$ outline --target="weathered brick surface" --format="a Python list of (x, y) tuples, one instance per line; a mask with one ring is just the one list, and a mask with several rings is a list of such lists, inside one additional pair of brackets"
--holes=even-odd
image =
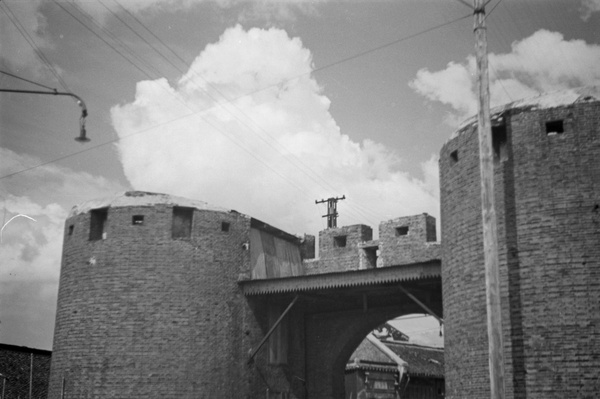
[[(339, 397), (343, 392), (343, 369), (347, 358), (367, 332), (391, 317), (421, 311), (416, 304), (393, 288), (389, 297), (374, 291), (371, 295), (351, 293), (347, 299), (337, 299), (340, 293), (330, 292), (322, 303), (319, 295), (302, 299), (283, 321), (287, 334), (277, 334), (256, 355), (252, 364), (247, 364), (248, 356), (269, 330), (277, 316), (291, 303), (293, 296), (287, 294), (244, 297), (238, 283), (250, 279), (251, 231), (253, 220), (236, 212), (194, 208), (190, 238), (172, 238), (172, 223), (176, 220), (178, 234), (186, 233), (185, 210), (173, 213), (174, 202), (165, 196), (165, 204), (155, 199), (162, 195), (135, 192), (125, 194), (125, 202), (95, 203), (96, 209), (78, 208), (66, 222), (49, 393), (49, 398), (59, 398), (64, 384), (64, 398), (146, 398), (150, 397), (205, 398), (252, 398), (279, 395), (294, 397)], [(372, 229), (364, 224), (325, 230), (320, 233), (320, 260), (311, 260), (314, 250), (314, 236), (305, 236), (300, 245), (308, 274), (350, 271), (375, 266), (374, 258), (379, 241), (372, 239)], [(387, 250), (392, 251), (395, 264), (419, 262), (428, 250), (435, 221), (426, 214), (381, 223)], [(441, 297), (418, 288), (415, 292), (441, 315)], [(400, 239), (385, 236), (398, 223), (410, 225), (410, 234)], [(90, 239), (93, 215), (106, 217), (104, 229)], [(357, 310), (328, 313), (324, 323), (319, 317), (324, 308), (345, 310), (348, 305)], [(277, 364), (269, 364), (269, 350), (277, 351)], [(429, 287), (440, 283), (435, 280), (422, 283)], [(142, 205), (147, 199), (152, 205)]]
[[(319, 232), (319, 263), (309, 263), (308, 274), (336, 272), (354, 270), (358, 270), (359, 266), (359, 246), (362, 242), (372, 240), (372, 228), (365, 225), (354, 225), (327, 229)], [(314, 269), (317, 264), (319, 269)]]
[(319, 232), (319, 258), (314, 260), (304, 260), (305, 274), (316, 274), (348, 271), (381, 267), (404, 265), (441, 259), (441, 250), (440, 243), (436, 241), (436, 223), (435, 218), (427, 214), (400, 217), (392, 220), (381, 222), (379, 226), (379, 240), (373, 240), (372, 228), (365, 225), (354, 225), (327, 229)]
[[(262, 338), (264, 328), (259, 325), (237, 285), (239, 275), (248, 274), (249, 252), (242, 244), (248, 242), (250, 219), (235, 212), (222, 212), (194, 209), (191, 239), (175, 239), (171, 238), (172, 205), (109, 207), (106, 240), (89, 241), (90, 212), (79, 214), (68, 219), (66, 224), (49, 394), (49, 398), (59, 398), (63, 377), (66, 398), (129, 398), (172, 397), (185, 398), (252, 397), (261, 388), (246, 363), (248, 351)], [(144, 215), (144, 225), (132, 225), (132, 215)], [(228, 231), (223, 231), (222, 222), (230, 223)]]
[(0, 372), (6, 379), (0, 378), (0, 389), (4, 395), (3, 399), (31, 398), (36, 399), (46, 399), (48, 392), (48, 383), (50, 371), (51, 351), (30, 348), (12, 345), (0, 344)]
[[(507, 398), (596, 398), (600, 385), (597, 375), (600, 364), (600, 104), (596, 101), (545, 109), (510, 109), (504, 115), (507, 135), (506, 154), (495, 162), (495, 192), (498, 232)], [(482, 235), (477, 126), (467, 126), (443, 147), (440, 155), (443, 295), (444, 299), (447, 398), (476, 398), (489, 397), (488, 357)], [(564, 120), (564, 134), (546, 135), (546, 121)]]
[(412, 216), (402, 217), (381, 223), (379, 227), (379, 238), (381, 266), (392, 266), (427, 261), (440, 258), (440, 245), (436, 241), (436, 235), (435, 218), (427, 214), (421, 214)]

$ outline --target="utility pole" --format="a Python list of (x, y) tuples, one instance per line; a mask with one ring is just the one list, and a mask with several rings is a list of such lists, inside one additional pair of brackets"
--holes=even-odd
[(332, 197), (327, 199), (323, 199), (319, 201), (315, 200), (315, 204), (323, 203), (327, 202), (327, 214), (321, 217), (327, 217), (327, 228), (333, 228), (337, 227), (337, 215), (338, 217), (337, 208), (337, 201), (346, 199), (344, 194), (342, 197)]
[(487, 43), (485, 20), (485, 4), (490, 0), (473, 0), (474, 8), (474, 28), (476, 43), (477, 82), (479, 103), (477, 120), (478, 126), (480, 161), (483, 237), (486, 291), (487, 319), (489, 350), (490, 399), (505, 399), (505, 382), (502, 327), (500, 293), (497, 229), (497, 220), (495, 210), (494, 185), (494, 172), (490, 112)]

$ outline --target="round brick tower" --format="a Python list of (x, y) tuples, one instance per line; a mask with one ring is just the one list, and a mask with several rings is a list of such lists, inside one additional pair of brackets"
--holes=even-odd
[(239, 393), (248, 391), (249, 379), (244, 368), (248, 350), (245, 302), (237, 285), (240, 274), (248, 273), (249, 253), (247, 246), (251, 219), (234, 211), (210, 207), (205, 203), (151, 193), (129, 192), (110, 199), (90, 202), (74, 208), (66, 223), (49, 392), (49, 398), (150, 398), (238, 397)]
[[(498, 231), (504, 347), (507, 398), (593, 398), (600, 392), (598, 373), (600, 366), (600, 102), (597, 87), (573, 91), (557, 93), (520, 101), (492, 110), (493, 142), (495, 157), (495, 195)], [(488, 350), (482, 232), (478, 138), (476, 120), (469, 120), (444, 146), (440, 154), (443, 295), (445, 321), (446, 394), (450, 398), (489, 398)]]

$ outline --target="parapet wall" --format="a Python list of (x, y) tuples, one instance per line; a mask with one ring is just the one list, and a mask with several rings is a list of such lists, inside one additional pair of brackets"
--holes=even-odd
[(350, 271), (383, 267), (406, 265), (440, 259), (440, 244), (436, 240), (436, 222), (434, 217), (424, 214), (402, 217), (379, 223), (379, 239), (373, 240), (372, 228), (365, 225), (355, 225), (323, 230), (319, 234), (319, 259), (304, 261), (306, 274), (315, 274)]
[(434, 217), (424, 213), (425, 214), (397, 218), (380, 224), (379, 229), (380, 258), (382, 267), (414, 263), (427, 261), (433, 259), (440, 259), (440, 246), (437, 241), (436, 230), (436, 221)]

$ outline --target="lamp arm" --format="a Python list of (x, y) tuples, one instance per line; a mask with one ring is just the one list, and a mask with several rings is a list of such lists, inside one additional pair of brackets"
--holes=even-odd
[(0, 88), (0, 92), (20, 93), (31, 94), (54, 95), (60, 95), (69, 96), (75, 98), (77, 102), (81, 109), (80, 126), (80, 135), (74, 140), (81, 142), (88, 142), (91, 140), (86, 137), (85, 119), (88, 115), (88, 113), (86, 105), (82, 98), (75, 94), (68, 92), (60, 92), (56, 90), (52, 91), (38, 91), (26, 90), (4, 89)]

